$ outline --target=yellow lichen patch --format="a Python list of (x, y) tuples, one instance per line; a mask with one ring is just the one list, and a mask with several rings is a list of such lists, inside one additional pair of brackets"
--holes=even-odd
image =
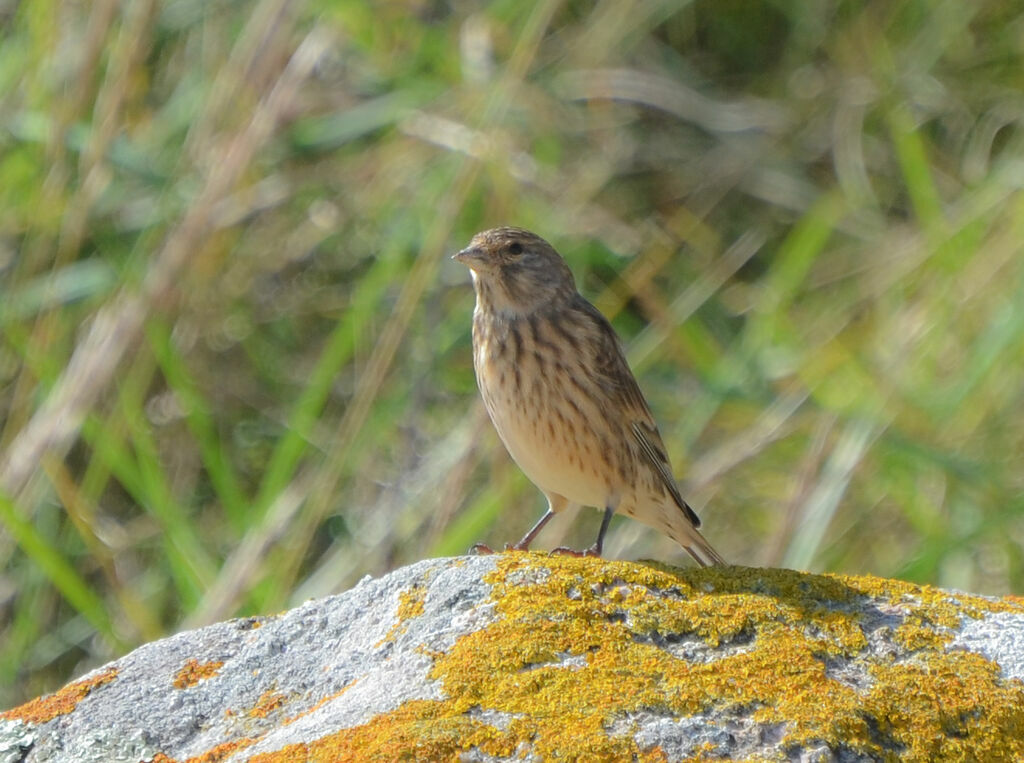
[(111, 667), (92, 677), (71, 683), (53, 694), (38, 698), (0, 714), (0, 718), (7, 720), (21, 720), (28, 723), (44, 723), (62, 715), (72, 712), (81, 700), (87, 696), (97, 687), (113, 681), (118, 676), (118, 669)]
[[(450, 715), (444, 702), (414, 699), (392, 713), (381, 716), (362, 726), (340, 732), (310, 743), (293, 745), (271, 753), (260, 754), (250, 758), (249, 763), (354, 763), (358, 761), (384, 761), (407, 760), (441, 761), (452, 760), (456, 750), (478, 749), (485, 754), (497, 757), (507, 757), (514, 754), (524, 731), (511, 722), (509, 730), (503, 732), (471, 717)], [(581, 760), (618, 760), (623, 753), (629, 760), (627, 748), (591, 747), (582, 739), (578, 749)], [(666, 760), (659, 751), (638, 755), (639, 763), (653, 763)]]
[(926, 585), (920, 585), (902, 581), (871, 576), (853, 576), (830, 575), (818, 577), (826, 577), (841, 581), (859, 595), (885, 599), (894, 605), (916, 604), (914, 612), (941, 626), (950, 628), (958, 626), (963, 616), (978, 618), (990, 613), (1005, 612), (1024, 613), (1024, 602), (1014, 597), (1006, 597), (1002, 599), (992, 599), (965, 593), (952, 593)]
[(406, 591), (403, 591), (400, 595), (400, 601), (397, 614), (400, 621), (405, 621), (423, 614), (427, 589), (423, 586), (416, 586)]
[(414, 647), (415, 653), (424, 655), (432, 660), (436, 660), (443, 656), (443, 652), (430, 648), (424, 644), (419, 644)]
[[(963, 619), (997, 611), (1024, 612), (1019, 603), (958, 595), (896, 581), (733, 567), (681, 570), (660, 565), (511, 553), (499, 555), (489, 581), (496, 618), (489, 626), (459, 638), (448, 652), (433, 655), (432, 677), (442, 684), (444, 700), (412, 700), (364, 725), (255, 759), (260, 761), (453, 760), (471, 748), (496, 757), (529, 752), (538, 759), (663, 760), (661, 749), (640, 749), (633, 734), (638, 718), (681, 718), (705, 712), (712, 718), (744, 718), (780, 729), (779, 759), (795, 748), (823, 745), (880, 760), (1024, 759), (1024, 686), (1000, 679), (998, 667), (973, 653), (946, 649), (949, 634)], [(696, 758), (714, 758), (723, 752), (708, 743), (691, 751)]]
[(268, 690), (262, 694), (255, 704), (248, 712), (249, 716), (255, 718), (265, 718), (272, 712), (282, 707), (287, 698), (283, 693)]
[(208, 679), (216, 675), (223, 665), (223, 661), (215, 661), (200, 663), (195, 659), (189, 659), (174, 677), (173, 686), (179, 689), (184, 689), (196, 685), (199, 681)]
[(402, 707), (365, 725), (306, 744), (293, 745), (271, 753), (253, 756), (248, 763), (344, 763), (350, 761), (374, 761), (419, 760), (439, 761), (451, 759), (452, 751), (463, 747), (479, 745), (483, 751), (496, 756), (509, 756), (516, 748), (511, 734), (496, 734), (492, 727), (467, 717), (450, 715), (444, 702), (417, 700), (405, 703)]
[(893, 631), (893, 638), (906, 649), (910, 651), (915, 651), (919, 649), (941, 649), (953, 639), (953, 631), (947, 627), (936, 628), (935, 624), (927, 622), (917, 615), (912, 615), (905, 618), (904, 622)]
[(408, 621), (423, 614), (427, 588), (422, 585), (418, 585), (401, 592), (399, 596), (399, 604), (396, 614), (397, 619), (383, 639), (374, 646), (379, 647), (405, 633), (408, 629)]
[(877, 722), (877, 733), (884, 739), (892, 740), (902, 760), (937, 761), (966, 760), (993, 761), (1021, 760), (1024, 756), (1024, 695), (1019, 684), (999, 681), (999, 667), (975, 653), (961, 651), (939, 652), (924, 659), (893, 665), (874, 665), (872, 670), (877, 682), (863, 702), (862, 711)]

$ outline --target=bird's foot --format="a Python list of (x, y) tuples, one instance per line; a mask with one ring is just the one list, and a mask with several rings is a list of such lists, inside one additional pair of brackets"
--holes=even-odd
[(558, 547), (549, 552), (550, 555), (559, 556), (569, 556), (578, 558), (587, 557), (600, 557), (601, 550), (596, 544), (584, 550), (577, 550), (567, 547)]

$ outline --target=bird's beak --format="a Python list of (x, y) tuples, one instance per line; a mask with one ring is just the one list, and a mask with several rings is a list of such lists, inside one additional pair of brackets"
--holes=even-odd
[(484, 253), (480, 248), (470, 246), (464, 249), (452, 256), (452, 259), (465, 265), (474, 271), (482, 269), (486, 262), (486, 258)]

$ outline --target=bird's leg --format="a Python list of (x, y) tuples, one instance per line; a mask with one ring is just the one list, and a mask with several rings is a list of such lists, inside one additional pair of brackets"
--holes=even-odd
[(594, 556), (600, 556), (603, 549), (603, 541), (612, 517), (615, 513), (616, 507), (615, 503), (610, 503), (605, 509), (597, 539), (593, 545), (587, 549), (579, 551), (566, 547), (559, 547), (553, 550), (550, 554), (559, 555), (564, 555), (577, 557)]
[(519, 542), (511, 546), (507, 547), (507, 549), (524, 551), (528, 550), (529, 545), (550, 519), (554, 516), (555, 512), (551, 507), (547, 511), (537, 522), (524, 536)]
[[(505, 551), (512, 550), (527, 551), (530, 544), (546, 524), (556, 513), (550, 506), (548, 510), (526, 534), (517, 544), (506, 544)], [(482, 543), (477, 543), (470, 550), (472, 553), (484, 555), (494, 553), (493, 549)]]
[(599, 530), (598, 536), (594, 544), (588, 551), (589, 555), (600, 556), (603, 548), (603, 541), (611, 520), (615, 512), (615, 505), (608, 505), (605, 509), (601, 524)]

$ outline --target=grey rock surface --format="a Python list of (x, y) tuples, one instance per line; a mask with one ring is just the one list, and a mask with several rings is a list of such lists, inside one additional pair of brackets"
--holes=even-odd
[[(420, 759), (501, 760), (589, 754), (678, 761), (690, 758), (809, 760), (927, 759), (930, 754), (985, 758), (986, 750), (1013, 753), (1013, 737), (1024, 725), (1024, 607), (1015, 601), (986, 599), (889, 581), (740, 568), (684, 571), (646, 563), (509, 554), (423, 561), (277, 616), (228, 621), (147, 644), (48, 698), (6, 712), (0, 722), (0, 761), (184, 761), (210, 755), (225, 761), (388, 759), (402, 753)], [(978, 700), (967, 710), (958, 707), (967, 691)]]

